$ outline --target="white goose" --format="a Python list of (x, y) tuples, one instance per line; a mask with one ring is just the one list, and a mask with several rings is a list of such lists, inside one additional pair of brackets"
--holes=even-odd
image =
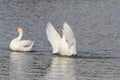
[(76, 55), (77, 54), (76, 49), (76, 40), (73, 32), (69, 25), (66, 23), (63, 24), (64, 27), (62, 27), (64, 28), (59, 31), (60, 32), (63, 34), (62, 37), (62, 39), (51, 23), (49, 22), (47, 25), (46, 32), (48, 39), (53, 49), (53, 53), (52, 51), (53, 54), (59, 53), (60, 55), (69, 56)]
[(16, 31), (19, 32), (19, 36), (11, 41), (10, 44), (10, 49), (14, 51), (31, 51), (32, 47), (34, 43), (35, 42), (33, 42), (29, 40), (21, 40), (23, 35), (23, 31), (22, 28), (18, 27), (17, 26)]

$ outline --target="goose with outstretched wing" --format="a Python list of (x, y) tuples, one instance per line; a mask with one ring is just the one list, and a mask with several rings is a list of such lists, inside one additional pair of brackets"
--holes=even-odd
[(77, 54), (76, 49), (76, 40), (74, 34), (74, 33), (70, 27), (67, 23), (64, 23), (63, 26), (64, 26), (63, 29), (59, 30), (60, 33), (62, 33), (62, 37), (60, 37), (60, 36), (51, 23), (49, 22), (47, 25), (46, 31), (47, 37), (53, 49), (53, 54), (58, 53), (61, 55), (68, 56), (76, 55)]

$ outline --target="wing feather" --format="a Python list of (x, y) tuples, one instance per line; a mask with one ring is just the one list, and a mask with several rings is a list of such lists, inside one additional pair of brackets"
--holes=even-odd
[(64, 33), (66, 37), (66, 41), (68, 42), (69, 47), (73, 54), (73, 55), (77, 54), (76, 49), (76, 41), (74, 33), (71, 28), (67, 23), (65, 23), (63, 24), (64, 28), (63, 26), (64, 30)]
[(23, 40), (19, 43), (25, 47), (30, 47), (31, 46), (33, 42), (29, 40)]
[(48, 22), (46, 30), (47, 37), (53, 49), (53, 53), (57, 53), (58, 51), (59, 44), (61, 37), (60, 36), (53, 26), (50, 22)]
[(63, 24), (64, 28), (63, 26), (64, 30), (64, 32), (68, 43), (69, 45), (69, 46), (73, 44), (73, 43), (76, 44), (76, 40), (74, 34), (74, 33), (71, 28), (67, 23), (65, 23)]

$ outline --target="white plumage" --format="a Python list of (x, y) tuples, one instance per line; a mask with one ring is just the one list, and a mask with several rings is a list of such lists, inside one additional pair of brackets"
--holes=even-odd
[(56, 53), (58, 53), (59, 44), (61, 37), (60, 36), (51, 23), (49, 22), (47, 25), (46, 31), (48, 39), (49, 40), (51, 45), (53, 49), (53, 54)]
[(77, 54), (76, 49), (76, 42), (75, 38), (74, 33), (68, 24), (66, 23), (63, 24), (64, 27), (63, 28), (62, 34), (63, 34), (61, 38), (60, 36), (51, 23), (49, 22), (47, 25), (46, 32), (48, 39), (53, 49), (53, 55), (55, 53), (59, 53), (60, 55), (71, 56)]
[(21, 40), (23, 35), (23, 31), (22, 28), (17, 27), (16, 30), (18, 33), (19, 31), (19, 36), (11, 41), (10, 44), (10, 49), (14, 51), (31, 51), (31, 50), (33, 46), (34, 42), (29, 40)]

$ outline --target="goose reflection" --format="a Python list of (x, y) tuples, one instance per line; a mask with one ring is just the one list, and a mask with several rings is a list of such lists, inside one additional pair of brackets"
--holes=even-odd
[(24, 53), (16, 52), (11, 52), (11, 56), (10, 54), (11, 58), (11, 67), (10, 65), (11, 73), (10, 74), (11, 80), (13, 79), (14, 80), (14, 78), (21, 79), (19, 78), (23, 79), (22, 78), (24, 79), (25, 75), (24, 76), (25, 72), (25, 67), (24, 66), (26, 65), (26, 61), (27, 59)]
[(45, 80), (54, 80), (52, 79), (59, 80), (76, 80), (75, 76), (74, 73), (75, 75), (74, 66), (74, 62), (75, 62), (73, 58), (59, 57), (53, 57), (53, 59), (51, 63), (51, 67), (50, 67), (46, 77), (45, 76)]
[[(35, 80), (39, 78), (40, 77), (45, 75), (47, 71), (46, 71), (49, 66), (50, 66), (50, 59), (52, 58), (48, 57), (47, 59), (45, 56), (43, 55), (38, 56), (38, 53), (37, 55), (33, 54), (31, 54), (23, 52), (11, 52), (11, 59), (10, 74), (10, 79), (13, 80)], [(46, 60), (44, 60), (45, 58), (46, 58)]]

